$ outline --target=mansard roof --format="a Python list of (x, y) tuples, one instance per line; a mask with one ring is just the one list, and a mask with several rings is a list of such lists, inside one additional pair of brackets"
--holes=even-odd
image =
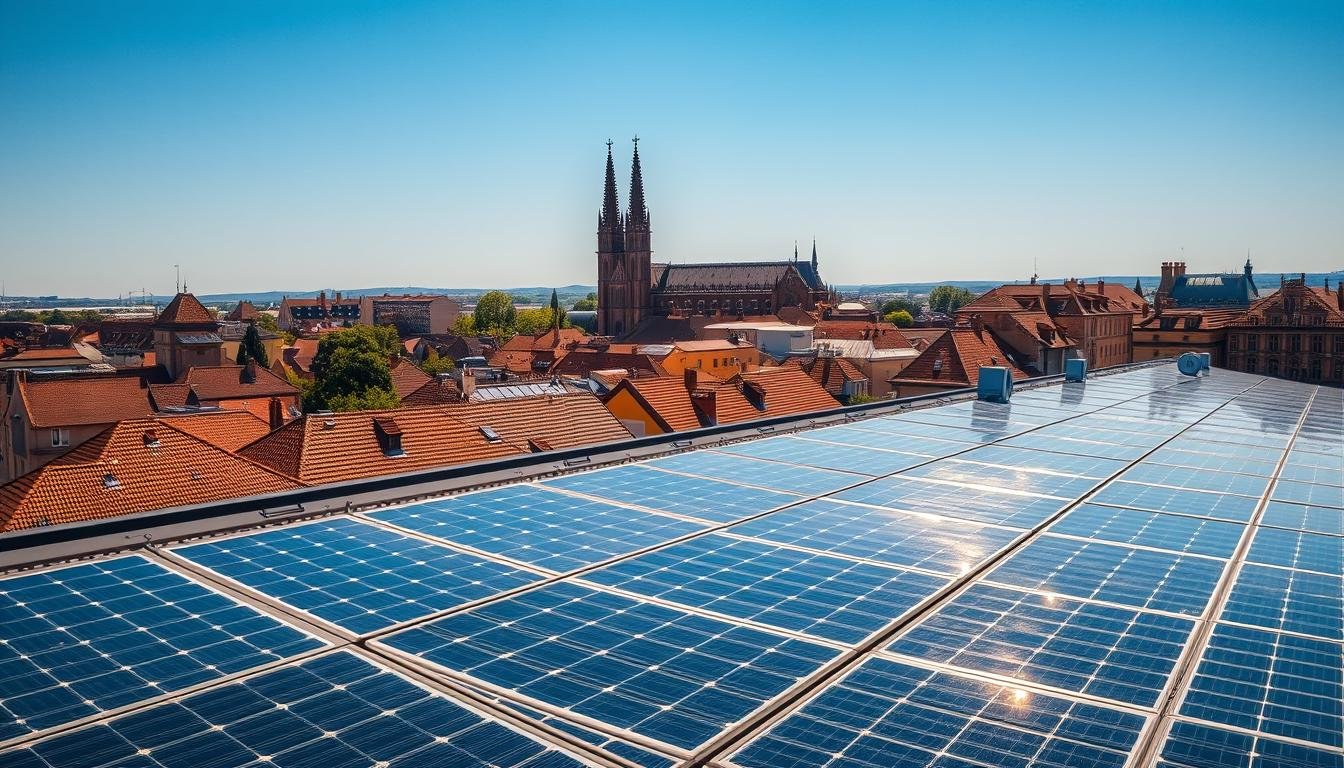
[(1175, 307), (1249, 306), (1261, 297), (1251, 275), (1242, 273), (1210, 273), (1208, 274), (1185, 274), (1175, 276), (1168, 294), (1170, 300)]

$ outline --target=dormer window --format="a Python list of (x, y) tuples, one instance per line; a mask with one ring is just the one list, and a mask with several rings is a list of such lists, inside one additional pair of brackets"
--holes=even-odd
[(120, 483), (117, 477), (113, 473), (109, 472), (103, 476), (103, 486), (107, 489), (116, 489), (120, 488)]
[(374, 430), (378, 440), (380, 448), (384, 456), (389, 458), (405, 456), (402, 446), (402, 432), (393, 418), (389, 417), (375, 417), (374, 422)]

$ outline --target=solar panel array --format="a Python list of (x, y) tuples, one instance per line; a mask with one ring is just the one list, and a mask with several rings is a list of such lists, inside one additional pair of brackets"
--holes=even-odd
[(0, 766), (567, 765), (876, 766), (1344, 766), (1344, 401), (1341, 391), (1223, 371), (1195, 380), (1158, 366), (1016, 393), (1010, 404), (964, 401), (420, 502), (175, 545), (0, 579)]

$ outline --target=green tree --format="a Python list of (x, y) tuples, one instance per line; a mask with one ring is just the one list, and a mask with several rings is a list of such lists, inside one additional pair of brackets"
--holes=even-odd
[(434, 376), (454, 370), (455, 366), (454, 362), (451, 358), (445, 357), (441, 357), (436, 351), (431, 348), (426, 357), (419, 367), (427, 374)]
[(558, 295), (555, 289), (553, 288), (550, 301), (550, 308), (552, 323), (552, 327), (558, 328), (562, 327), (566, 324), (565, 313), (559, 302)]
[(255, 324), (262, 329), (275, 333), (280, 333), (277, 320), (274, 316), (264, 312), (259, 312), (255, 320)]
[(236, 361), (237, 365), (245, 365), (254, 360), (260, 367), (269, 367), (269, 362), (267, 352), (260, 336), (260, 332), (255, 325), (249, 324), (240, 343)]
[(347, 411), (396, 409), (400, 403), (399, 398), (391, 388), (369, 388), (358, 394), (345, 394), (332, 396), (328, 401), (328, 410), (340, 412)]
[(494, 329), (499, 329), (504, 333), (509, 333), (514, 329), (516, 318), (516, 311), (513, 298), (503, 291), (489, 291), (481, 296), (477, 301), (473, 315), (476, 329), (490, 332)]
[(31, 311), (16, 309), (10, 309), (0, 315), (0, 321), (34, 322), (38, 322), (38, 315)]
[(975, 300), (976, 296), (967, 289), (945, 285), (934, 288), (929, 295), (929, 304), (932, 311), (947, 314), (951, 314)]
[[(552, 308), (536, 308), (517, 311), (514, 325), (512, 329), (516, 334), (527, 335), (536, 335), (544, 333), (554, 327), (554, 317)], [(561, 327), (570, 327), (568, 319), (562, 316)]]
[(579, 300), (574, 303), (572, 309), (576, 311), (595, 311), (598, 306), (596, 293), (591, 292), (584, 298)]
[(902, 297), (895, 297), (883, 303), (880, 309), (881, 314), (884, 316), (897, 311), (905, 311), (912, 317), (916, 316), (920, 313), (921, 307), (918, 302), (908, 298)]
[(466, 337), (477, 336), (477, 332), (474, 315), (461, 315), (454, 323), (451, 330), (455, 335)]
[(911, 327), (914, 323), (914, 319), (908, 311), (902, 309), (898, 309), (884, 314), (884, 320), (899, 327)]
[[(308, 411), (323, 410), (348, 410), (364, 407), (395, 407), (396, 399), (391, 380), (389, 362), (401, 346), (395, 330), (392, 326), (354, 326), (323, 336), (312, 364), (314, 383), (305, 407)], [(393, 406), (383, 406), (388, 401), (384, 394), (371, 390), (383, 390), (391, 395)]]
[(59, 308), (56, 308), (39, 314), (39, 321), (45, 324), (54, 325), (68, 325), (73, 324), (74, 318), (63, 310)]

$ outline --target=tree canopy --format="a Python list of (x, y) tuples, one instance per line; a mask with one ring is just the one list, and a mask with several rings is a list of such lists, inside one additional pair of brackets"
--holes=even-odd
[(451, 358), (440, 356), (435, 350), (431, 348), (419, 367), (427, 374), (434, 376), (454, 370), (455, 366), (454, 362)]
[(914, 319), (910, 313), (903, 309), (898, 309), (884, 314), (884, 320), (899, 327), (911, 327), (914, 323)]
[(882, 304), (879, 312), (884, 316), (897, 311), (906, 311), (912, 318), (919, 315), (921, 310), (920, 304), (912, 299), (903, 297), (893, 297)]
[(975, 300), (976, 295), (963, 288), (952, 286), (945, 285), (934, 288), (929, 295), (929, 304), (932, 311), (946, 314), (950, 314)]
[(269, 367), (268, 354), (260, 336), (258, 329), (255, 325), (249, 324), (240, 343), (235, 362), (240, 365), (245, 365), (254, 360), (260, 367)]
[(391, 381), (389, 361), (401, 347), (397, 333), (393, 326), (367, 326), (359, 325), (328, 334), (322, 338), (312, 364), (314, 381), (305, 404), (305, 410), (354, 410), (374, 408), (395, 407), (397, 400)]
[(598, 308), (596, 292), (589, 292), (586, 297), (577, 301), (573, 304), (572, 309), (576, 311), (594, 311)]
[[(517, 312), (513, 298), (505, 292), (496, 290), (484, 293), (478, 298), (473, 315), (475, 328), (480, 332), (490, 333), (494, 335), (503, 335), (515, 326)], [(497, 328), (503, 333), (496, 334), (492, 332)]]

